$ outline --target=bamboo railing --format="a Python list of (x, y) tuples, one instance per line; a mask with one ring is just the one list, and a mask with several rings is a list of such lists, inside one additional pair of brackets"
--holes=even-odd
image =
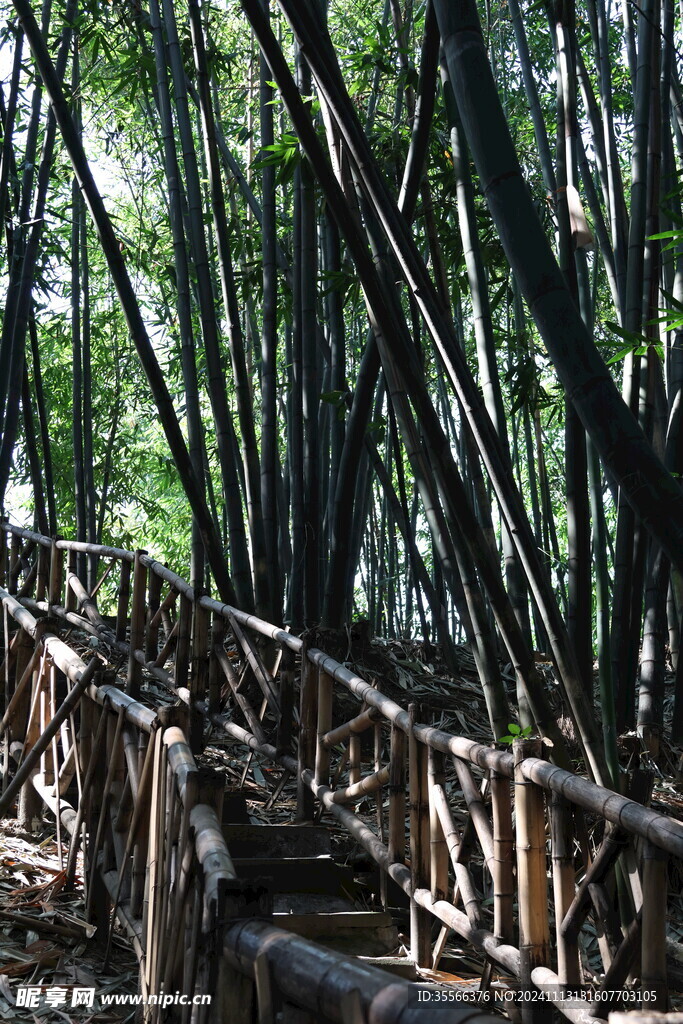
[[(4, 716), (0, 727), (6, 754), (21, 764), (0, 800), (2, 810), (20, 793), (20, 813), (29, 813), (37, 794), (72, 836), (68, 866), (73, 877), (76, 850), (83, 843), (88, 905), (102, 933), (110, 935), (114, 911), (139, 951), (143, 992), (220, 990), (229, 1019), (247, 1020), (252, 993), (266, 1008), (279, 999), (291, 1002), (320, 1020), (397, 1020), (422, 1014), (410, 986), (392, 979), (388, 997), (386, 976), (276, 929), (268, 920), (268, 894), (237, 879), (221, 830), (222, 782), (194, 761), (208, 729), (226, 745), (239, 744), (281, 766), (284, 778), (297, 779), (297, 820), (313, 820), (322, 812), (347, 829), (385, 874), (382, 892), (390, 901), (394, 882), (410, 899), (410, 954), (420, 968), (438, 967), (449, 929), (485, 952), (484, 994), (494, 968), (516, 984), (523, 1019), (540, 1018), (556, 1008), (572, 1021), (599, 1020), (640, 993), (643, 1011), (667, 1009), (667, 859), (683, 857), (683, 826), (679, 822), (551, 764), (540, 740), (516, 740), (511, 750), (494, 749), (424, 723), (415, 704), (405, 709), (329, 655), (272, 624), (195, 592), (184, 580), (146, 554), (46, 538), (4, 523), (0, 535), (0, 593), (5, 610)], [(578, 991), (586, 975), (580, 952), (587, 923), (597, 934), (603, 975), (589, 991)], [(90, 595), (74, 573), (77, 552), (95, 554), (107, 567)], [(76, 627), (90, 635), (94, 653), (87, 665), (55, 635), (59, 627)], [(153, 708), (141, 693), (143, 674), (174, 696), (176, 706)], [(117, 615), (110, 621), (99, 615), (97, 597), (101, 586), (116, 594)], [(63, 796), (72, 778), (78, 779), (78, 808), (67, 807)], [(124, 666), (125, 685), (116, 685), (106, 672), (115, 658)], [(190, 1007), (180, 1020), (208, 1020), (209, 1009)], [(319, 970), (298, 975), (294, 962), (306, 955)], [(354, 807), (370, 800), (374, 827)], [(56, 668), (68, 679), (69, 693), (57, 693)], [(594, 850), (589, 843), (589, 826), (601, 834)], [(348, 695), (359, 705), (349, 718)], [(462, 1006), (450, 1020), (473, 1013)]]

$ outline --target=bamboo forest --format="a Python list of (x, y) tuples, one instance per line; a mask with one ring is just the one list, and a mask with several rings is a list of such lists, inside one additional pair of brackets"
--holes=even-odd
[[(433, 992), (450, 993), (434, 1021), (500, 1014), (526, 1024), (559, 1015), (583, 1024), (626, 1010), (637, 1024), (683, 1005), (683, 13), (671, 0), (214, 0), (3, 0), (0, 37), (0, 585), (4, 619), (0, 648), (0, 853), (28, 863), (48, 842), (53, 868), (17, 879), (0, 855), (0, 1014), (29, 1022), (27, 986), (79, 986), (69, 967), (83, 940), (101, 1013), (118, 955), (133, 957), (131, 990), (147, 999), (136, 1020), (257, 1022), (431, 1022)], [(212, 1005), (153, 1003), (170, 992), (213, 997)]]

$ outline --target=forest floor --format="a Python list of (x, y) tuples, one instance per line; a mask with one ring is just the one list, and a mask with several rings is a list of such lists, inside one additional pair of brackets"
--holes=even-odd
[[(86, 922), (84, 894), (81, 875), (77, 873), (74, 891), (65, 891), (65, 848), (59, 845), (54, 820), (46, 820), (42, 829), (35, 835), (26, 833), (16, 819), (0, 820), (0, 1020), (26, 1024), (63, 1021), (81, 1024), (124, 1024), (135, 1017), (136, 1008), (131, 1005), (120, 1011), (104, 1007), (102, 997), (111, 994), (135, 994), (138, 990), (138, 970), (136, 958), (128, 941), (115, 930), (108, 964), (103, 963), (107, 937), (97, 936), (95, 927)], [(34, 1006), (20, 1005), (23, 996), (32, 990)], [(79, 873), (83, 865), (79, 856)]]

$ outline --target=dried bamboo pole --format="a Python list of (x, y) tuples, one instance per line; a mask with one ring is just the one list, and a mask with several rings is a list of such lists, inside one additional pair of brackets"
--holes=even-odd
[[(435, 811), (438, 816), (455, 874), (456, 884), (456, 893), (460, 895), (467, 916), (473, 927), (477, 928), (481, 927), (482, 921), (481, 907), (472, 878), (470, 871), (461, 855), (462, 842), (452, 818), (444, 787), (439, 783), (435, 782), (432, 786), (430, 793), (430, 798)], [(453, 904), (457, 902), (454, 894)]]
[(249, 634), (242, 630), (240, 623), (234, 615), (227, 613), (233, 633), (238, 644), (241, 648), (250, 667), (269, 705), (275, 714), (279, 715), (279, 703), (274, 689), (272, 677), (265, 667), (258, 651)]
[[(254, 965), (258, 956), (265, 956), (269, 964), (273, 986), (288, 1007), (298, 1007), (290, 1012), (292, 1021), (302, 1021), (302, 1010), (310, 1011), (316, 1021), (344, 1022), (341, 1004), (346, 994), (357, 991), (362, 1009), (362, 1019), (377, 1024), (423, 1024), (430, 1014), (418, 1000), (419, 987), (398, 977), (390, 978), (377, 968), (317, 945), (262, 920), (242, 920), (231, 924), (226, 932), (224, 949), (225, 963), (252, 978), (254, 974)], [(450, 1006), (442, 1016), (450, 1024), (459, 1024), (466, 1019), (471, 1024), (491, 1024), (491, 1019), (471, 1008), (461, 1011)], [(235, 1017), (235, 1024), (245, 1024), (251, 1017)], [(233, 1021), (233, 1017), (223, 1015), (221, 1019)]]
[(344, 742), (354, 733), (361, 733), (374, 726), (382, 717), (381, 712), (375, 708), (369, 708), (347, 722), (329, 731), (319, 738), (319, 742), (325, 747), (330, 749)]
[(213, 648), (214, 661), (220, 666), (233, 694), (236, 702), (242, 711), (252, 732), (261, 742), (265, 742), (265, 734), (258, 716), (244, 694), (240, 691), (240, 682), (233, 668), (227, 653), (221, 645)]
[(303, 782), (302, 773), (307, 768), (315, 768), (317, 728), (317, 670), (308, 657), (305, 646), (301, 658), (300, 702), (299, 711), (299, 726), (297, 800), (297, 819), (301, 821), (312, 821), (314, 816), (312, 795), (308, 786)]
[[(139, 917), (139, 909), (142, 904), (144, 881), (144, 869), (141, 878), (139, 872), (140, 855), (136, 844), (141, 820), (149, 823), (149, 791), (152, 779), (152, 770), (155, 763), (156, 746), (159, 741), (160, 730), (156, 729), (153, 733), (144, 753), (144, 760), (140, 775), (138, 794), (126, 840), (126, 845), (115, 884), (112, 888), (113, 912), (109, 927), (108, 946), (111, 942), (112, 932), (116, 910), (120, 903), (126, 873), (131, 870), (130, 887), (131, 893), (130, 904), (132, 913), (133, 907), (133, 891), (136, 885), (136, 905), (138, 912), (134, 916)], [(135, 851), (132, 869), (129, 863), (131, 851)]]
[[(89, 850), (89, 858), (91, 866), (97, 871), (99, 854), (105, 840), (105, 830), (109, 822), (109, 810), (111, 791), (115, 775), (118, 769), (118, 751), (124, 719), (124, 710), (120, 708), (115, 724), (111, 718), (107, 722), (109, 737), (108, 748), (109, 758), (103, 786), (99, 795), (99, 810), (96, 833)], [(95, 887), (91, 887), (86, 903), (86, 915), (89, 919), (93, 911)], [(102, 867), (106, 871), (108, 866), (105, 862)]]
[[(72, 576), (77, 578), (77, 552), (69, 549), (67, 563), (67, 579)], [(77, 607), (76, 595), (71, 587), (67, 586), (65, 592), (65, 611), (70, 612), (75, 611)], [(58, 547), (58, 541), (54, 544)]]
[[(530, 783), (521, 770), (521, 762), (527, 757), (540, 757), (543, 751), (541, 740), (514, 740), (513, 751), (515, 762), (515, 801), (518, 895), (520, 934), (520, 979), (524, 991), (532, 991), (531, 971), (535, 968), (549, 965), (550, 949), (546, 866), (544, 797), (541, 788)], [(524, 1002), (521, 1010), (523, 1024), (533, 1024), (547, 1018), (551, 1004)]]
[(7, 590), (12, 595), (17, 593), (18, 578), (21, 566), (20, 558), (22, 546), (20, 537), (13, 531), (12, 536), (9, 562), (8, 583)]
[(40, 758), (49, 745), (61, 726), (76, 705), (91, 682), (98, 667), (101, 663), (95, 656), (88, 664), (81, 676), (63, 702), (20, 766), (14, 778), (0, 798), (0, 816), (9, 807), (24, 784), (30, 777)]
[(279, 669), (279, 694), (280, 714), (277, 721), (276, 734), (276, 749), (278, 753), (288, 755), (291, 749), (294, 720), (294, 695), (295, 653), (285, 644), (281, 644), (281, 657)]
[[(36, 600), (43, 600), (45, 595), (48, 590), (51, 565), (51, 557), (49, 552), (45, 548), (40, 547), (37, 552), (34, 564), (31, 568), (29, 577), (33, 574), (35, 579), (36, 589), (35, 594)], [(25, 586), (21, 589), (27, 596), (28, 592), (25, 590)], [(35, 567), (35, 574), (32, 573)]]
[(165, 597), (159, 605), (156, 611), (150, 620), (150, 625), (156, 627), (165, 622), (165, 616), (171, 612), (174, 608), (179, 595), (177, 590), (171, 585)]
[(148, 579), (147, 613), (145, 648), (145, 656), (147, 661), (156, 661), (158, 654), (159, 621), (157, 614), (160, 608), (160, 599), (162, 584), (162, 578), (152, 571)]
[(364, 796), (376, 792), (389, 782), (390, 774), (390, 767), (386, 766), (372, 774), (364, 777), (354, 784), (349, 786), (342, 790), (334, 790), (333, 799), (335, 803), (350, 803), (359, 800)]
[[(63, 582), (64, 552), (58, 548), (55, 540), (52, 545), (51, 551), (49, 577), (48, 592), (48, 605), (59, 604), (62, 590)], [(37, 586), (36, 599), (41, 601), (44, 595), (40, 592), (40, 587)]]
[(35, 575), (36, 587), (36, 601), (42, 601), (46, 594), (49, 586), (50, 565), (51, 559), (46, 549), (41, 547), (36, 554), (36, 559), (31, 569), (36, 569)]
[(318, 699), (317, 722), (317, 737), (315, 767), (317, 782), (328, 785), (329, 780), (330, 760), (329, 749), (324, 741), (332, 726), (333, 688), (333, 679), (323, 670), (318, 668)]
[(361, 764), (361, 739), (360, 734), (352, 732), (349, 737), (348, 750), (349, 783), (353, 786), (360, 782), (362, 769)]
[(628, 834), (608, 824), (599, 849), (588, 869), (565, 915), (561, 925), (561, 930), (565, 940), (576, 941), (582, 925), (589, 908), (591, 899), (590, 892), (591, 885), (602, 881), (622, 851), (628, 840)]
[(153, 664), (154, 668), (163, 668), (174, 650), (176, 645), (178, 632), (178, 621), (170, 626), (165, 642)]
[(468, 765), (458, 758), (453, 758), (454, 765), (473, 825), (482, 848), (486, 865), (489, 871), (492, 872), (493, 852), (493, 836), (491, 824), (481, 794)]
[(156, 971), (158, 958), (161, 924), (159, 899), (162, 882), (165, 826), (166, 780), (165, 772), (167, 761), (163, 743), (157, 742), (155, 746), (151, 794), (149, 840), (147, 855), (146, 883), (143, 904), (142, 927), (145, 938), (145, 972), (148, 991), (156, 994), (158, 983)]
[(667, 856), (652, 843), (644, 843), (642, 851), (642, 886), (643, 890), (641, 956), (641, 989), (655, 995), (647, 1002), (648, 1009), (666, 1011), (668, 1004), (668, 995), (666, 961), (666, 925), (668, 886), (667, 873)]
[(187, 686), (190, 658), (190, 650), (192, 611), (192, 603), (185, 593), (181, 593), (179, 603), (178, 630), (178, 638), (175, 656), (174, 680), (176, 689)]
[(221, 690), (222, 692), (220, 665), (217, 652), (224, 651), (225, 627), (225, 622), (223, 618), (214, 612), (212, 616), (210, 653), (209, 654), (209, 673), (208, 677), (209, 695), (208, 710), (210, 714), (219, 712), (221, 705)]
[(494, 934), (503, 941), (512, 942), (514, 931), (513, 904), (514, 898), (514, 843), (510, 783), (509, 778), (493, 770), (490, 775), (493, 828), (493, 857), (491, 866), (494, 891)]
[(128, 608), (130, 592), (131, 563), (127, 561), (121, 561), (120, 576), (118, 595), (116, 624), (116, 639), (125, 642), (128, 622)]
[(444, 830), (440, 818), (436, 802), (438, 798), (436, 792), (437, 786), (444, 792), (445, 780), (445, 773), (442, 754), (429, 747), (428, 752), (428, 788), (429, 810), (430, 854), (430, 874), (432, 898), (436, 901), (448, 898), (448, 861), (449, 853)]
[(8, 544), (7, 546), (8, 533), (5, 527), (6, 521), (6, 517), (3, 515), (0, 521), (0, 587), (4, 588), (6, 584), (7, 562)]
[(130, 646), (127, 677), (125, 692), (135, 699), (139, 697), (142, 678), (142, 668), (135, 656), (135, 652), (143, 649), (145, 626), (145, 600), (147, 580), (147, 570), (140, 558), (145, 552), (139, 549), (135, 553), (135, 559), (133, 571), (133, 591), (130, 621)]
[[(410, 875), (413, 892), (428, 885), (429, 867), (429, 810), (427, 772), (427, 750), (417, 739), (411, 727), (408, 739), (409, 778), (410, 842), (411, 869)], [(431, 967), (431, 919), (411, 896), (410, 913), (410, 928), (411, 956), (419, 967)], [(417, 707), (412, 702), (408, 710), (411, 726), (415, 722)]]
[(405, 823), (406, 777), (405, 735), (397, 726), (392, 725), (390, 736), (389, 809), (388, 845), (389, 859), (391, 863), (403, 862), (405, 857)]
[(196, 701), (205, 699), (208, 679), (208, 635), (209, 631), (208, 612), (196, 601), (193, 607), (192, 643), (192, 661), (189, 684), (192, 707)]
[(571, 805), (557, 794), (552, 794), (550, 803), (551, 849), (553, 877), (553, 890), (556, 926), (557, 964), (557, 974), (561, 984), (571, 986), (581, 984), (581, 973), (578, 943), (576, 939), (570, 940), (563, 934), (562, 923), (573, 901), (575, 890), (575, 878), (573, 858), (573, 829)]
[(12, 721), (17, 713), (17, 708), (25, 694), (28, 684), (32, 679), (37, 660), (42, 656), (43, 652), (42, 642), (39, 642), (33, 650), (31, 654), (28, 662), (22, 672), (7, 705), (5, 712), (0, 723), (0, 737), (4, 734), (6, 730), (11, 730)]
[[(69, 890), (73, 886), (76, 868), (78, 850), (84, 834), (84, 827), (86, 820), (86, 812), (89, 804), (90, 792), (99, 764), (99, 758), (95, 752), (99, 752), (105, 733), (109, 712), (105, 704), (101, 712), (92, 746), (93, 754), (88, 759), (85, 777), (82, 788), (67, 861), (65, 888)], [(85, 707), (88, 701), (81, 706)]]

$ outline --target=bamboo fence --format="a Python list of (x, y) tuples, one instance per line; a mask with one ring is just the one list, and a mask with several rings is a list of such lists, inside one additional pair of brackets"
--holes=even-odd
[[(213, 1005), (177, 1007), (179, 1021), (273, 1019), (282, 1006), (298, 1006), (302, 1020), (381, 1021), (424, 1019), (412, 985), (275, 928), (267, 889), (237, 877), (222, 831), (223, 783), (196, 761), (208, 732), (279, 765), (297, 780), (297, 820), (313, 821), (322, 813), (343, 826), (381, 868), (385, 900), (399, 887), (410, 899), (410, 954), (420, 969), (438, 969), (449, 930), (478, 948), (487, 958), (481, 989), (486, 993), (494, 970), (517, 988), (523, 1021), (547, 1019), (552, 1009), (584, 1024), (624, 1005), (620, 991), (640, 992), (643, 1013), (667, 1010), (667, 861), (683, 857), (682, 823), (551, 764), (540, 740), (518, 740), (511, 750), (494, 749), (426, 724), (420, 707), (403, 708), (349, 668), (287, 631), (195, 591), (180, 577), (145, 553), (52, 539), (3, 523), (0, 533), (0, 595), (5, 613), (0, 733), (4, 756), (2, 812), (18, 798), (19, 814), (28, 817), (42, 801), (71, 836), (67, 871), (72, 882), (82, 848), (87, 905), (102, 942), (108, 943), (117, 917), (138, 953), (142, 994), (217, 992)], [(589, 990), (580, 953), (589, 915), (597, 935), (603, 971)], [(74, 572), (75, 553), (89, 553), (105, 568), (90, 595)], [(75, 629), (90, 647), (88, 663), (56, 634)], [(97, 593), (105, 583), (116, 600), (116, 616), (106, 620), (98, 610)], [(142, 688), (145, 677), (167, 692), (174, 703), (154, 706)], [(444, 1020), (468, 1020), (480, 1010), (466, 1003), (451, 1006)], [(373, 806), (374, 829), (356, 807), (361, 801)], [(169, 1014), (158, 1005), (145, 1008), (150, 1022)], [(74, 808), (66, 797), (75, 780), (78, 797)], [(349, 717), (349, 694), (359, 706)]]

